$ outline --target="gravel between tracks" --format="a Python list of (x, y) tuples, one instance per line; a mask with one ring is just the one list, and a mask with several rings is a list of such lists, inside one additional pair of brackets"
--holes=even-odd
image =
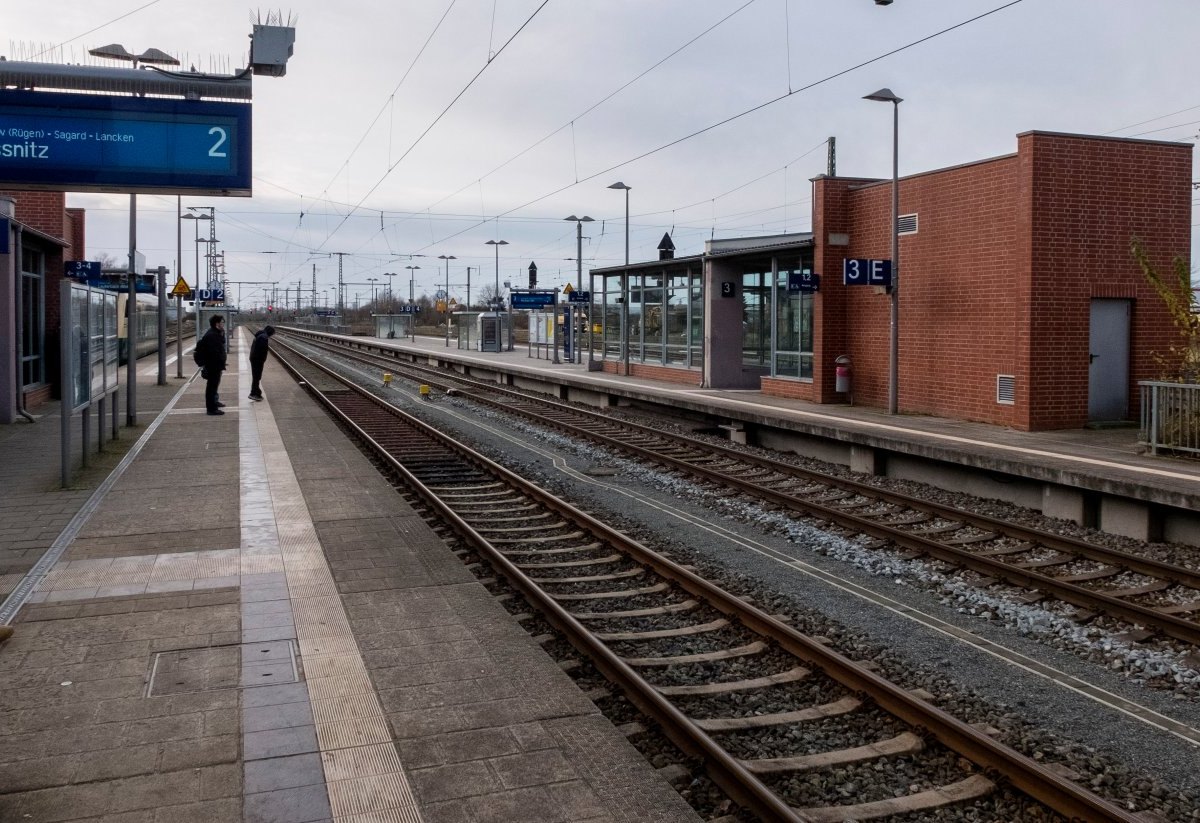
[[(1194, 765), (1199, 754), (1193, 746), (965, 644), (780, 562), (789, 557), (853, 584), (885, 593), (900, 608), (916, 609), (1194, 727), (1200, 727), (1195, 668), (1171, 646), (1136, 646), (1074, 623), (1052, 608), (1029, 610), (988, 591), (977, 590), (932, 567), (870, 551), (854, 560), (863, 547), (728, 495), (714, 496), (702, 486), (632, 463), (455, 400), (415, 401), (409, 392), (399, 404), (456, 432), (482, 450), (642, 540), (772, 611), (789, 614), (800, 631), (828, 637), (843, 654), (880, 663), (882, 673), (901, 684), (930, 690), (941, 706), (967, 722), (984, 722), (1000, 730), (1004, 742), (1040, 760), (1056, 763), (1105, 796), (1132, 809), (1153, 810), (1171, 820), (1200, 820), (1200, 778)], [(984, 501), (915, 484), (879, 481), (881, 486), (1003, 518), (1021, 517), (1028, 524), (1195, 567), (1195, 548), (1146, 545), (1087, 531), (994, 501)], [(1173, 682), (1172, 691), (1147, 689), (1147, 681)], [(575, 470), (573, 475), (553, 468), (555, 460)], [(491, 422), (503, 435), (477, 427)], [(514, 439), (528, 444), (532, 452), (517, 448)], [(719, 531), (700, 523), (704, 518), (716, 524)], [(926, 574), (931, 583), (915, 585)]]

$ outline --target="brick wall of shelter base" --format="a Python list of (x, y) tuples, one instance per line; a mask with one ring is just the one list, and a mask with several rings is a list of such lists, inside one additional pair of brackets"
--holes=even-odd
[[(677, 368), (645, 364), (640, 364), (631, 362), (629, 366), (629, 377), (649, 379), (683, 385), (700, 387), (702, 381), (702, 373), (697, 369)], [(603, 365), (603, 371), (612, 374), (621, 374), (621, 368), (619, 360), (604, 360)]]
[[(1132, 235), (1141, 237), (1164, 268), (1175, 254), (1190, 257), (1191, 146), (1032, 132), (1019, 136), (1017, 154), (903, 178), (900, 187), (900, 214), (918, 214), (918, 232), (900, 237), (900, 307), (899, 410), (977, 421), (1027, 430), (1075, 427), (1088, 421), (1088, 317), (1093, 297), (1124, 297), (1134, 300), (1130, 372), (1130, 414), (1136, 413), (1137, 381), (1158, 376), (1151, 353), (1165, 349), (1173, 332), (1163, 309), (1128, 251)], [(816, 310), (813, 383), (764, 380), (764, 391), (823, 403), (847, 401), (833, 390), (833, 359), (843, 353), (853, 358), (853, 396), (856, 404), (887, 407), (890, 297), (867, 287), (843, 287), (840, 276), (843, 258), (891, 258), (891, 182), (821, 177), (814, 179), (815, 269), (824, 275)], [(1015, 404), (997, 403), (997, 376), (1014, 378)], [(830, 242), (836, 235), (849, 236), (848, 246)]]

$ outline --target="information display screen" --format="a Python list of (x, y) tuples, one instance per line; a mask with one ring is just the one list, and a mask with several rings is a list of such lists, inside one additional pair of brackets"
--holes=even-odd
[(251, 195), (251, 105), (240, 103), (8, 90), (0, 90), (0, 187), (185, 194)]

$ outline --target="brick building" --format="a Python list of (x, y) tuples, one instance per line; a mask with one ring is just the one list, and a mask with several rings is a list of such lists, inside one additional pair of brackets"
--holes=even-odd
[[(1129, 251), (1132, 238), (1140, 238), (1162, 271), (1177, 254), (1190, 260), (1192, 145), (1029, 131), (1017, 136), (1017, 153), (900, 179), (898, 410), (1032, 430), (1078, 427), (1090, 422), (1137, 418), (1137, 381), (1161, 377), (1153, 357), (1179, 341), (1169, 316)], [(618, 371), (621, 294), (629, 289), (630, 375), (675, 369), (679, 381), (714, 387), (745, 387), (817, 402), (888, 406), (890, 296), (869, 286), (843, 286), (841, 274), (845, 258), (890, 258), (891, 181), (822, 176), (813, 180), (813, 234), (709, 242), (702, 256), (592, 270), (605, 333), (604, 369)], [(656, 346), (646, 346), (646, 296), (674, 270), (686, 270), (705, 294), (685, 309), (660, 296), (662, 318), (677, 317), (674, 327), (703, 328), (703, 346), (690, 335), (689, 363), (671, 362), (668, 323), (649, 329)], [(852, 393), (835, 392), (835, 359), (844, 354), (852, 360)], [(816, 273), (822, 275), (817, 293), (789, 291), (789, 281)]]
[(65, 193), (42, 191), (0, 191), (0, 423), (14, 422), (23, 410), (32, 409), (58, 394), (59, 285), (63, 278), (64, 262), (84, 258), (85, 242), (85, 215), (83, 209), (65, 207)]

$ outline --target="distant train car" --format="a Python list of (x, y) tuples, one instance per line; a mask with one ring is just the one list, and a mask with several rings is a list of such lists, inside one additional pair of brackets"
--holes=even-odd
[[(152, 294), (136, 293), (135, 298), (134, 326), (136, 331), (137, 349), (137, 357), (140, 358), (158, 350), (158, 316), (159, 310), (158, 297)], [(127, 362), (129, 341), (126, 322), (128, 314), (127, 310), (128, 294), (122, 291), (118, 298), (118, 324), (119, 360), (122, 364)], [(176, 312), (174, 305), (168, 303), (167, 319), (171, 323), (175, 322)], [(174, 329), (168, 326), (168, 334), (173, 333)]]

